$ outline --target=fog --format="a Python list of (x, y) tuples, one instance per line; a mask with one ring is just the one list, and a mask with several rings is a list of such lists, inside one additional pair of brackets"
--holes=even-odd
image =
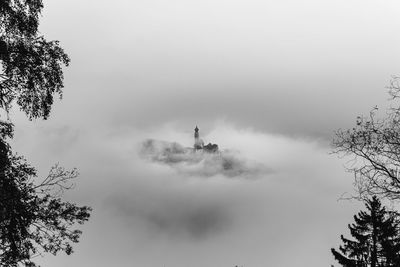
[[(94, 207), (93, 216), (82, 228), (83, 234), (72, 255), (38, 257), (41, 266), (136, 266), (195, 267), (328, 266), (334, 263), (329, 248), (338, 246), (341, 234), (348, 235), (347, 225), (362, 205), (356, 202), (338, 201), (342, 194), (353, 192), (353, 175), (344, 171), (344, 161), (329, 153), (334, 131), (353, 127), (357, 115), (366, 114), (376, 105), (385, 107), (390, 76), (400, 73), (398, 26), (400, 22), (398, 1), (318, 1), (314, 0), (260, 1), (194, 1), (190, 0), (108, 1), (46, 0), (40, 30), (50, 40), (57, 39), (71, 58), (71, 64), (65, 71), (65, 86), (63, 99), (55, 102), (49, 120), (28, 121), (15, 106), (10, 115), (16, 127), (13, 150), (25, 156), (43, 177), (56, 162), (67, 168), (78, 168), (80, 174), (74, 189), (64, 194), (66, 200)], [(197, 124), (203, 141), (219, 144), (219, 155), (180, 153), (193, 146), (193, 129)]]
[[(76, 253), (69, 257), (58, 256), (42, 258), (44, 265), (71, 266), (107, 266), (117, 257), (119, 266), (130, 265), (132, 261), (141, 266), (165, 265), (170, 266), (215, 266), (240, 264), (255, 266), (285, 266), (293, 264), (317, 266), (331, 261), (329, 248), (338, 245), (340, 233), (345, 232), (346, 226), (360, 204), (338, 200), (343, 192), (351, 192), (351, 174), (344, 173), (341, 163), (336, 157), (328, 154), (328, 147), (312, 140), (291, 138), (280, 135), (263, 133), (250, 128), (240, 128), (226, 121), (217, 121), (207, 134), (200, 137), (218, 143), (220, 148), (230, 148), (240, 160), (240, 168), (252, 162), (257, 166), (262, 166), (254, 176), (248, 172), (232, 175), (223, 171), (208, 171), (216, 165), (186, 166), (175, 166), (183, 162), (153, 160), (143, 156), (143, 143), (147, 139), (165, 140), (161, 144), (167, 146), (178, 140), (184, 148), (193, 144), (193, 133), (177, 130), (175, 123), (167, 123), (152, 131), (135, 130), (120, 132), (91, 130), (86, 132), (69, 130), (61, 126), (31, 129), (29, 136), (17, 135), (15, 140), (33, 141), (44, 135), (51, 136), (59, 134), (58, 138), (48, 138), (40, 143), (32, 142), (28, 159), (41, 149), (46, 157), (52, 153), (54, 140), (58, 140), (57, 160), (77, 166), (81, 174), (75, 189), (65, 196), (94, 207), (94, 217), (83, 227), (84, 233), (81, 243), (76, 245)], [(288, 249), (293, 257), (285, 257)], [(72, 153), (79, 148), (80, 154)]]

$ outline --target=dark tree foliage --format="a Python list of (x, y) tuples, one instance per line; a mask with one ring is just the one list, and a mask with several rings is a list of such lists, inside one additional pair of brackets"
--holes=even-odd
[(71, 255), (72, 251), (71, 243), (77, 242), (81, 234), (80, 230), (72, 229), (75, 223), (81, 224), (88, 220), (91, 208), (84, 206), (80, 207), (74, 204), (62, 201), (60, 197), (62, 192), (72, 187), (72, 181), (77, 175), (76, 170), (68, 171), (58, 166), (53, 167), (47, 177), (40, 182), (35, 182), (36, 170), (27, 164), (24, 158), (12, 154), (9, 145), (4, 141), (4, 136), (12, 133), (11, 129), (1, 127), (0, 155), (0, 266), (17, 266), (21, 264), (28, 266), (36, 266), (32, 259), (36, 255), (46, 252), (55, 254), (61, 250)]
[[(35, 256), (46, 252), (54, 254), (62, 250), (68, 254), (72, 253), (72, 243), (77, 242), (81, 234), (81, 230), (75, 229), (74, 225), (83, 223), (88, 220), (91, 208), (84, 206), (80, 207), (72, 203), (62, 201), (61, 196), (64, 190), (72, 189), (72, 181), (77, 175), (77, 170), (68, 171), (57, 165), (51, 169), (48, 176), (41, 180), (37, 178), (36, 170), (27, 163), (24, 158), (13, 154), (5, 138), (12, 138), (13, 126), (10, 122), (0, 121), (0, 266), (36, 266), (32, 260)], [(42, 0), (0, 0), (0, 108), (8, 112), (14, 102), (31, 118), (48, 118), (53, 101), (54, 95), (62, 96), (63, 78), (62, 66), (69, 64), (69, 59), (57, 41), (48, 41), (38, 32), (39, 16), (43, 7)]]
[(361, 211), (354, 217), (355, 223), (348, 226), (353, 239), (348, 239), (341, 236), (343, 244), (339, 247), (339, 251), (332, 248), (331, 250), (334, 257), (342, 266), (351, 267), (391, 267), (400, 266), (400, 244), (398, 215), (392, 212), (387, 211), (381, 204), (378, 198), (374, 197), (366, 202), (367, 211)]
[(63, 78), (62, 65), (68, 65), (69, 59), (67, 55), (59, 45), (57, 41), (47, 41), (44, 37), (39, 35), (38, 28), (40, 13), (43, 7), (42, 0), (0, 0), (0, 65), (1, 69), (0, 74), (0, 107), (8, 111), (15, 100), (20, 107), (31, 119), (40, 117), (45, 119), (49, 116), (54, 94), (62, 96)]
[(393, 200), (400, 199), (400, 108), (396, 102), (400, 95), (400, 78), (394, 77), (389, 88), (389, 92), (392, 100), (391, 105), (384, 118), (377, 118), (377, 107), (372, 110), (369, 117), (358, 117), (354, 128), (347, 130), (337, 130), (335, 138), (333, 142), (334, 152), (349, 159), (347, 167), (349, 171), (354, 172), (355, 178), (355, 183), (358, 193), (358, 198), (365, 199), (372, 195), (378, 195), (382, 197), (386, 197)]

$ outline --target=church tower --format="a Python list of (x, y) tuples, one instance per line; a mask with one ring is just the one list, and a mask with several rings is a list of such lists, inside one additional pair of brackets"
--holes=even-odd
[(198, 141), (199, 137), (199, 127), (198, 129), (197, 124), (195, 130), (194, 128), (195, 134), (194, 132), (195, 143), (197, 139)]
[(194, 147), (196, 149), (202, 149), (203, 147), (203, 143), (201, 139), (199, 137), (199, 129), (196, 125), (196, 129), (195, 127), (194, 132), (195, 130), (194, 135), (194, 140), (195, 138)]

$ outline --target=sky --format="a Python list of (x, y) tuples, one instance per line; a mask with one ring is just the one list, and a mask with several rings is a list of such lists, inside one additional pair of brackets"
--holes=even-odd
[[(48, 40), (58, 40), (71, 58), (71, 65), (64, 70), (65, 84), (63, 99), (55, 102), (49, 119), (30, 121), (16, 109), (11, 112), (11, 117), (16, 126), (13, 149), (27, 158), (43, 177), (55, 163), (70, 168), (77, 167), (80, 173), (75, 188), (64, 195), (65, 200), (94, 207), (91, 220), (81, 227), (83, 234), (72, 255), (47, 255), (37, 261), (43, 266), (83, 266), (198, 267), (327, 266), (335, 263), (329, 249), (339, 246), (341, 233), (349, 237), (347, 226), (363, 205), (355, 201), (338, 201), (342, 194), (353, 192), (352, 174), (344, 171), (344, 161), (330, 154), (334, 130), (352, 128), (358, 115), (366, 114), (376, 105), (383, 108), (388, 104), (387, 88), (392, 75), (400, 75), (400, 36), (398, 32), (400, 3), (396, 1), (354, 0), (349, 1), (303, 0), (264, 1), (248, 0), (185, 0), (109, 1), (45, 0), (40, 29)], [(188, 158), (173, 154), (164, 158), (167, 148), (193, 147), (193, 132), (196, 124), (204, 141), (218, 144), (223, 158)], [(226, 171), (221, 164), (228, 162), (234, 171)]]

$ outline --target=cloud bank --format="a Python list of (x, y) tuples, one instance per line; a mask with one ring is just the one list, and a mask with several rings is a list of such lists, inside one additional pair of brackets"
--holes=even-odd
[(238, 151), (226, 150), (211, 153), (203, 151), (194, 151), (192, 148), (186, 147), (176, 142), (170, 142), (151, 139), (146, 139), (142, 144), (140, 154), (143, 158), (155, 163), (168, 165), (180, 173), (185, 175), (209, 177), (217, 175), (221, 175), (232, 178), (234, 177), (251, 178), (259, 177), (260, 175), (269, 173), (271, 171), (261, 164), (244, 158)]
[[(52, 143), (56, 139), (42, 138), (49, 132), (55, 135), (64, 133), (62, 125), (51, 128), (27, 126), (15, 141), (16, 149), (43, 166), (54, 162), (44, 157), (50, 154), (66, 166), (77, 166), (81, 174), (76, 189), (69, 193), (70, 200), (94, 207), (94, 214), (74, 256), (66, 258), (65, 263), (58, 264), (59, 257), (53, 259), (46, 256), (44, 266), (112, 266), (116, 258), (124, 265), (130, 265), (147, 266), (173, 266), (177, 267), (224, 266), (322, 266), (333, 262), (329, 249), (340, 241), (339, 237), (354, 214), (353, 206), (335, 201), (340, 195), (351, 187), (352, 179), (344, 173), (341, 163), (327, 153), (328, 149), (317, 141), (289, 137), (237, 126), (229, 123), (216, 121), (215, 125), (203, 126), (201, 131), (203, 139), (215, 141), (223, 151), (219, 160), (213, 155), (199, 155), (187, 154), (186, 147), (190, 147), (193, 141), (192, 127), (183, 127), (172, 122), (149, 129), (116, 128), (82, 130), (78, 127), (71, 127), (68, 136), (79, 130), (75, 143), (61, 142), (58, 155), (51, 154)], [(222, 163), (223, 158), (235, 166), (224, 171)], [(28, 152), (21, 150), (21, 138), (30, 145)], [(262, 179), (250, 178), (268, 176)], [(285, 257), (289, 252), (293, 257)], [(79, 149), (80, 153), (72, 153)]]
[[(226, 207), (213, 197), (205, 197), (204, 194), (192, 191), (190, 195), (184, 192), (172, 190), (177, 196), (171, 196), (171, 188), (167, 188), (169, 194), (156, 197), (151, 197), (140, 194), (135, 197), (136, 202), (132, 201), (132, 196), (122, 190), (118, 196), (112, 196), (106, 200), (109, 207), (118, 207), (118, 212), (115, 213), (116, 216), (121, 216), (128, 218), (127, 223), (130, 225), (141, 225), (150, 233), (158, 235), (165, 235), (171, 238), (183, 240), (203, 240), (221, 233), (227, 230), (232, 222), (232, 214)], [(137, 202), (146, 203), (146, 208), (143, 208), (143, 204), (137, 204)]]

